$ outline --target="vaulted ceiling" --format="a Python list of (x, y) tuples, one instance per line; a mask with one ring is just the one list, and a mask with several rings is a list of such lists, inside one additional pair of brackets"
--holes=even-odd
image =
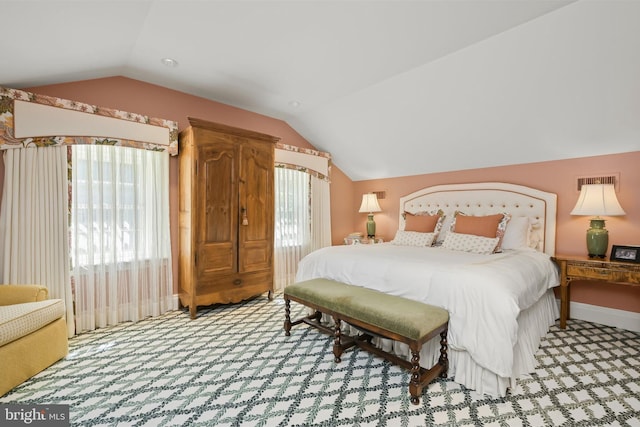
[[(526, 0), (336, 1), (94, 0), (72, 1), (46, 0), (0, 0), (3, 36), (0, 40), (0, 86), (19, 88), (120, 75), (204, 97), (286, 121), (318, 149), (332, 153), (335, 164), (353, 180), (390, 177), (635, 151), (640, 150), (640, 0)], [(164, 66), (161, 58), (175, 59), (177, 66)]]

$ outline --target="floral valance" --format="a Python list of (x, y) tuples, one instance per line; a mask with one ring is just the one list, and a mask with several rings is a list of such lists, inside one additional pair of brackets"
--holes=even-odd
[(165, 151), (172, 155), (178, 155), (178, 122), (163, 119), (151, 118), (146, 116), (43, 95), (35, 94), (20, 90), (0, 87), (0, 150), (33, 146), (42, 146), (84, 144), (102, 144), (124, 146), (159, 151)]
[(314, 176), (319, 179), (330, 182), (331, 159), (331, 155), (328, 153), (306, 148), (297, 147), (281, 143), (276, 143), (275, 158), (275, 167), (291, 169), (302, 171)]

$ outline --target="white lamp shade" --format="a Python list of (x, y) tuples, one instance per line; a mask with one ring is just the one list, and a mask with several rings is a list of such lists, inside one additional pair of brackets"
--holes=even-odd
[(615, 189), (613, 184), (586, 184), (581, 187), (581, 191), (577, 202), (574, 208), (571, 212), (571, 215), (618, 216), (626, 214), (619, 203), (615, 194)]
[(381, 210), (380, 206), (378, 202), (376, 194), (372, 193), (368, 193), (363, 195), (361, 205), (359, 209), (359, 213), (367, 213), (380, 212)]

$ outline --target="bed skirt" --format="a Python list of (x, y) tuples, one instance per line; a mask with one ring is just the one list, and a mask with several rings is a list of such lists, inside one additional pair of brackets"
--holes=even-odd
[[(469, 353), (450, 345), (448, 353), (449, 363), (448, 377), (467, 388), (473, 390), (481, 395), (488, 395), (494, 397), (505, 397), (509, 390), (517, 388), (517, 379), (534, 371), (537, 363), (535, 356), (542, 339), (560, 316), (553, 289), (549, 289), (536, 303), (518, 316), (518, 340), (514, 348), (513, 364), (511, 377), (502, 377), (476, 363)], [(440, 354), (439, 336), (430, 341), (424, 344), (420, 354), (421, 365), (428, 368), (438, 361)], [(382, 338), (374, 338), (374, 344), (386, 351), (390, 351), (410, 361), (411, 357), (409, 349), (406, 344)], [(357, 335), (357, 329), (345, 324), (342, 332), (351, 335)], [(332, 323), (331, 319), (323, 315), (323, 323)]]

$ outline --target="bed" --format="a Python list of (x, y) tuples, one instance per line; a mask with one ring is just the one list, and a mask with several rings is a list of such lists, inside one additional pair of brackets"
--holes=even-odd
[[(420, 301), (447, 309), (450, 313), (449, 338), (449, 378), (481, 394), (500, 397), (516, 386), (518, 378), (533, 371), (536, 363), (535, 354), (542, 338), (559, 317), (558, 308), (552, 288), (559, 285), (558, 271), (551, 259), (555, 249), (556, 195), (520, 185), (494, 182), (432, 186), (400, 198), (399, 228), (393, 241), (380, 244), (362, 244), (326, 247), (308, 255), (299, 262), (296, 282), (320, 277), (369, 288)], [(502, 246), (498, 253), (476, 253), (475, 249), (457, 247), (450, 244), (456, 237), (469, 237), (455, 232), (462, 226), (461, 215), (477, 219), (503, 214), (501, 224), (506, 224), (496, 238)], [(439, 216), (439, 231), (430, 245), (413, 244), (400, 236), (416, 235), (404, 229), (409, 218), (418, 215), (432, 215), (437, 212)], [(425, 367), (432, 366), (439, 356), (439, 343), (435, 339), (422, 348), (421, 359)], [(409, 359), (409, 352), (404, 344), (377, 338), (376, 345)]]

